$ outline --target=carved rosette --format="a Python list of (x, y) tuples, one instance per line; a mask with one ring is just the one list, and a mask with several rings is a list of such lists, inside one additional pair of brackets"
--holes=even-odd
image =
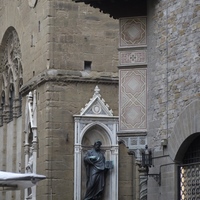
[(101, 112), (101, 108), (100, 104), (96, 103), (97, 104), (93, 105), (92, 110), (94, 114), (100, 114)]

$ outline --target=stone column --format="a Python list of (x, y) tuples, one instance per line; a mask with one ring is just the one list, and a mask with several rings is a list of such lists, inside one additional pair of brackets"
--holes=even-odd
[(140, 186), (140, 200), (147, 200), (147, 179), (148, 181), (147, 169), (143, 167), (141, 167), (137, 170), (139, 171), (139, 175), (140, 183), (139, 182)]
[[(25, 157), (25, 172), (26, 170), (26, 166), (28, 162), (29, 152), (29, 143), (27, 142), (28, 140), (28, 135), (26, 131), (24, 131), (25, 137), (24, 151)], [(26, 189), (24, 190), (24, 194), (25, 200), (26, 200), (26, 198), (28, 195), (28, 190)]]

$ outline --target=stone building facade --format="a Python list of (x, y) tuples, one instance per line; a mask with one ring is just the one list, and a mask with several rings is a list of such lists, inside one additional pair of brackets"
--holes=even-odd
[[(49, 0), (16, 0), (12, 1), (0, 0), (0, 29), (1, 85), (1, 111), (0, 115), (1, 123), (0, 131), (1, 143), (0, 170), (15, 172), (33, 172), (46, 175), (46, 180), (40, 182), (38, 186), (25, 191), (0, 191), (0, 200), (17, 200), (22, 199), (45, 200), (74, 199), (74, 162), (75, 126), (74, 115), (80, 114), (81, 110), (94, 94), (94, 90), (97, 84), (104, 101), (112, 110), (113, 115), (118, 116), (118, 71), (116, 67), (118, 62), (116, 46), (118, 41), (118, 25), (117, 21), (84, 4), (77, 4), (71, 1)], [(91, 127), (93, 131), (106, 130), (100, 126)]]
[[(79, 200), (83, 195), (83, 183), (78, 181), (84, 180), (84, 175), (82, 163), (83, 154), (97, 138), (105, 142), (104, 149), (107, 159), (113, 158), (117, 167), (110, 175), (106, 192), (104, 200), (115, 198), (131, 200), (180, 199), (200, 199), (199, 177), (200, 159), (199, 141), (200, 123), (200, 104), (199, 69), (200, 53), (199, 49), (200, 34), (200, 3), (196, 0), (128, 0), (124, 1), (114, 0), (82, 0), (90, 6), (70, 1), (48, 0), (11, 1), (1, 0), (0, 5), (0, 23), (1, 86), (1, 118), (0, 136), (2, 141), (0, 163), (1, 169), (16, 172), (26, 172), (26, 166), (31, 157), (31, 148), (33, 152), (33, 171), (46, 175), (47, 179), (40, 183), (38, 187), (21, 192), (0, 192), (1, 199), (25, 199), (32, 194), (32, 199), (74, 199)], [(141, 156), (151, 151), (152, 163), (142, 162)], [(119, 124), (115, 123), (119, 114)], [(97, 84), (100, 90), (94, 90)], [(92, 7), (99, 8), (101, 13)], [(144, 150), (147, 144), (149, 149)]]
[[(132, 190), (135, 193), (129, 199), (146, 199), (150, 200), (159, 199), (165, 200), (174, 199), (199, 199), (199, 161), (199, 108), (200, 103), (199, 94), (199, 66), (200, 56), (199, 51), (200, 9), (199, 2), (194, 0), (189, 1), (185, 0), (165, 1), (154, 0), (148, 1), (137, 0), (133, 1), (82, 1), (93, 7), (98, 8), (104, 12), (119, 20), (119, 43), (118, 47), (119, 57), (119, 129), (118, 134), (119, 140), (129, 148), (129, 153), (134, 155), (134, 166), (139, 169), (139, 173), (133, 168), (132, 180), (135, 179), (134, 173), (138, 179)], [(142, 166), (141, 157), (141, 151), (144, 151), (147, 144), (153, 158), (153, 162)]]

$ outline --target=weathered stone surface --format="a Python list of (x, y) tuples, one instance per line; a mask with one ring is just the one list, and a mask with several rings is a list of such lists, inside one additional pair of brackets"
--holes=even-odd
[[(0, 0), (0, 44), (2, 44), (4, 35), (7, 29), (12, 26), (16, 31), (19, 38), (22, 56), (21, 59), (23, 71), (23, 85), (20, 91), (23, 95), (23, 112), (22, 117), (0, 128), (1, 141), (5, 144), (0, 148), (1, 154), (0, 170), (16, 171), (20, 170), (24, 173), (24, 144), (25, 108), (26, 96), (29, 91), (36, 90), (37, 94), (37, 115), (38, 145), (37, 172), (46, 175), (47, 179), (39, 184), (37, 191), (37, 200), (48, 200), (51, 198), (55, 200), (66, 199), (73, 199), (74, 189), (73, 181), (74, 179), (74, 122), (73, 115), (78, 114), (91, 97), (96, 85), (101, 89), (101, 93), (106, 101), (111, 106), (116, 116), (118, 113), (118, 71), (117, 67), (118, 61), (117, 49), (118, 35), (118, 21), (115, 20), (93, 8), (82, 4), (78, 4), (72, 1), (48, 1), (50, 0), (37, 1), (35, 8), (30, 8), (28, 2), (20, 0), (14, 1)], [(18, 200), (23, 199), (23, 194), (13, 193), (13, 199), (10, 192), (6, 194), (0, 192), (0, 199), (5, 200)], [(91, 70), (86, 70), (84, 66), (84, 61), (91, 61)]]
[[(194, 117), (197, 113), (197, 109), (193, 109), (199, 100), (199, 47), (200, 34), (197, 34), (199, 25), (199, 3), (195, 1), (180, 0), (170, 1), (154, 1), (150, 3), (148, 7), (149, 12), (148, 19), (148, 67), (148, 120), (148, 126), (150, 129), (147, 135), (149, 144), (154, 150), (155, 154), (155, 166), (162, 166), (159, 171), (162, 173), (161, 180), (161, 187), (159, 187), (155, 181), (149, 179), (148, 199), (154, 199), (158, 198), (167, 199), (174, 199), (178, 192), (176, 190), (178, 183), (175, 177), (177, 172), (173, 162), (178, 153), (179, 149), (188, 136), (196, 131), (194, 127), (195, 121)], [(161, 139), (168, 139), (168, 147), (161, 147)], [(157, 155), (156, 152), (162, 152), (164, 157)], [(160, 192), (155, 195), (156, 188), (160, 188)], [(163, 159), (170, 156), (170, 160)], [(172, 168), (168, 168), (162, 165), (170, 166)], [(160, 123), (158, 127), (158, 120)]]

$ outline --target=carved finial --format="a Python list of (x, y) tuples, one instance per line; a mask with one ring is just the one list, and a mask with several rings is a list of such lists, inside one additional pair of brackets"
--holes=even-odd
[(100, 90), (97, 85), (94, 90), (95, 92), (93, 96), (100, 96), (100, 93), (99, 95)]

